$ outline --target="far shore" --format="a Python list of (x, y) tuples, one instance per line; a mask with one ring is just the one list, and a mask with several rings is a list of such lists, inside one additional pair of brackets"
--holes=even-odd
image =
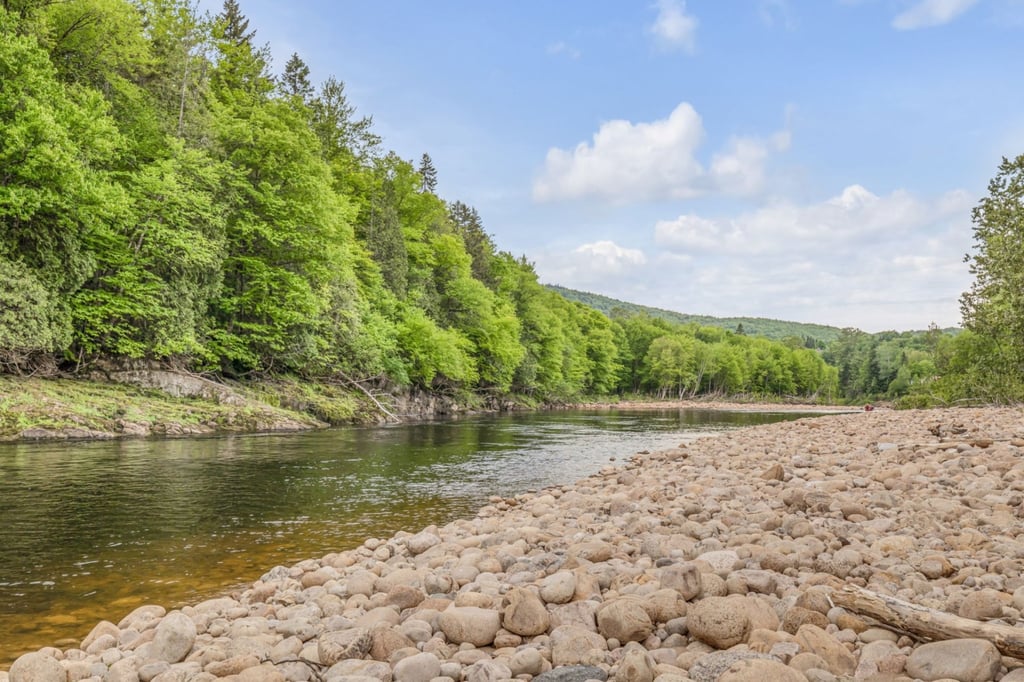
[(841, 413), (858, 411), (863, 408), (784, 402), (705, 399), (661, 400), (631, 397), (550, 404), (526, 404), (511, 398), (484, 405), (467, 405), (447, 397), (426, 393), (392, 397), (386, 406), (357, 392), (322, 385), (285, 381), (249, 385), (223, 384), (178, 373), (162, 372), (159, 377), (145, 376), (142, 385), (80, 379), (42, 379), (0, 375), (0, 443), (64, 440), (101, 440), (127, 438), (202, 436), (245, 433), (291, 432), (338, 426), (417, 421), (507, 410), (554, 409), (630, 409), (637, 410), (690, 409), (763, 412)]
[(638, 410), (693, 409), (747, 412), (788, 412), (837, 414), (864, 411), (862, 406), (825, 405), (814, 403), (782, 403), (766, 401), (762, 402), (737, 402), (726, 400), (709, 400), (693, 399), (671, 400), (614, 400), (614, 398), (606, 402), (585, 402), (572, 406), (581, 409), (634, 409)]

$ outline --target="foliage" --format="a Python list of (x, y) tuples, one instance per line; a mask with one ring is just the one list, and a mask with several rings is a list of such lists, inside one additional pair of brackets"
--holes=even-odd
[(821, 348), (839, 336), (840, 330), (831, 326), (792, 322), (763, 318), (731, 317), (721, 318), (703, 315), (686, 314), (630, 303), (588, 292), (584, 292), (548, 284), (550, 289), (573, 301), (577, 301), (594, 308), (614, 318), (627, 317), (640, 314), (678, 324), (696, 324), (706, 327), (717, 327), (741, 334), (764, 337), (776, 340), (782, 340), (788, 337), (796, 337), (808, 348)]
[(18, 371), (34, 354), (54, 351), (67, 343), (70, 337), (70, 328), (63, 325), (64, 315), (46, 288), (27, 267), (20, 263), (10, 261), (0, 257), (0, 369)]
[(342, 81), (332, 76), (315, 86), (307, 64), (294, 53), (279, 74), (272, 73), (268, 53), (236, 0), (226, 0), (216, 17), (201, 15), (194, 0), (69, 0), (56, 3), (4, 3), (0, 11), (0, 361), (16, 368), (23, 358), (42, 355), (72, 371), (98, 361), (137, 359), (232, 376), (262, 377), (280, 386), (276, 400), (306, 404), (331, 422), (346, 419), (351, 407), (343, 394), (298, 390), (304, 381), (387, 390), (403, 386), (460, 395), (516, 394), (534, 401), (640, 391), (677, 395), (749, 393), (822, 397), (833, 395), (836, 379), (814, 348), (828, 338), (829, 328), (747, 319), (715, 322), (638, 314), (626, 304), (594, 297), (572, 300), (540, 284), (531, 263), (499, 250), (475, 207), (438, 196), (437, 171), (428, 153), (416, 164), (384, 149), (370, 117), (357, 114)]
[(962, 387), (966, 397), (984, 398), (996, 402), (1018, 402), (1024, 399), (1024, 154), (1012, 159), (1003, 158), (996, 176), (989, 184), (989, 193), (973, 210), (975, 249), (967, 258), (976, 281), (960, 300), (965, 327), (974, 335), (963, 340), (959, 347), (960, 357), (956, 358), (954, 372), (971, 385)]

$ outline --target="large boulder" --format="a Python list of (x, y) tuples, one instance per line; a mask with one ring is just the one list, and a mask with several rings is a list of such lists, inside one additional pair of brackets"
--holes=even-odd
[(654, 626), (642, 601), (634, 598), (619, 598), (607, 603), (597, 613), (597, 621), (600, 634), (609, 639), (615, 638), (621, 643), (644, 640), (653, 632)]
[(440, 676), (441, 667), (440, 660), (433, 654), (424, 652), (403, 658), (395, 664), (393, 671), (394, 682), (429, 682), (432, 678)]
[(943, 679), (953, 679), (963, 682), (984, 682), (994, 679), (1000, 668), (1001, 660), (999, 652), (990, 641), (979, 639), (953, 639), (923, 644), (912, 652), (907, 662), (906, 672), (912, 677), (927, 681)]
[(726, 597), (707, 597), (689, 605), (687, 616), (687, 624), (690, 634), (701, 641), (717, 649), (727, 649), (746, 640), (750, 627), (750, 617), (746, 598), (737, 594)]
[(523, 636), (535, 636), (546, 632), (550, 623), (550, 617), (541, 599), (532, 592), (523, 588), (514, 588), (505, 595), (505, 605), (503, 621), (504, 628), (510, 632)]
[(8, 671), (9, 682), (66, 682), (66, 672), (60, 663), (54, 658), (41, 652), (32, 652), (24, 655), (15, 660)]
[(497, 633), (501, 626), (501, 616), (498, 611), (471, 606), (463, 607), (452, 606), (446, 609), (439, 618), (439, 626), (449, 641), (456, 644), (469, 643), (478, 647), (486, 646), (492, 644)]
[(197, 630), (195, 624), (190, 618), (180, 611), (173, 611), (165, 616), (156, 627), (155, 635), (150, 650), (150, 656), (155, 659), (172, 663), (176, 663), (185, 659), (191, 650), (197, 637)]
[(607, 640), (599, 634), (579, 626), (569, 625), (563, 625), (553, 630), (550, 636), (550, 642), (552, 650), (552, 665), (556, 667), (565, 666), (574, 666), (582, 664), (592, 664), (593, 651), (607, 652)]

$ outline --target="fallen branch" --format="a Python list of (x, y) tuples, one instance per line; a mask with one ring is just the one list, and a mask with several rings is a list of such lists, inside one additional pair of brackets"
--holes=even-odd
[(388, 410), (364, 387), (359, 383), (340, 372), (337, 372), (337, 375), (342, 378), (344, 382), (362, 392), (368, 399), (372, 401), (381, 412), (387, 417), (396, 422), (401, 422), (402, 420)]
[(990, 640), (1002, 654), (1024, 660), (1024, 629), (999, 623), (987, 623), (961, 617), (948, 613), (913, 604), (896, 598), (880, 594), (848, 584), (832, 592), (831, 599), (835, 605), (856, 613), (876, 619), (887, 626), (927, 640), (942, 640), (964, 638), (975, 638)]

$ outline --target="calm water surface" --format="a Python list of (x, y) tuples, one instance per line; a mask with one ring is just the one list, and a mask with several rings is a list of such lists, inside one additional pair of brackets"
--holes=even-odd
[(0, 445), (0, 666), (5, 667), (22, 652), (53, 644), (75, 645), (100, 618), (116, 622), (139, 604), (158, 603), (172, 607), (211, 596), (256, 579), (269, 568), (357, 546), (364, 540), (472, 515), (492, 495), (510, 495), (588, 477), (615, 456), (620, 461), (639, 450), (667, 448), (706, 432), (808, 416), (797, 414), (674, 410), (525, 413), (386, 427), (350, 428), (285, 435), (253, 435), (215, 438)]

